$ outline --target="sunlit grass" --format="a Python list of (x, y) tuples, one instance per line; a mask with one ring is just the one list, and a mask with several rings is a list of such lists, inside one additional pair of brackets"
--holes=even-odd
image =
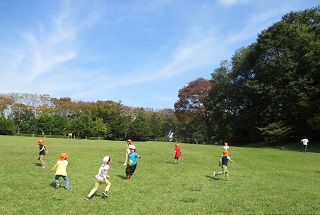
[[(212, 172), (219, 170), (218, 161), (222, 150), (222, 146), (181, 144), (182, 153), (179, 165), (173, 165), (174, 143), (150, 142), (133, 142), (137, 147), (137, 152), (144, 157), (138, 160), (138, 166), (135, 174), (130, 182), (124, 180), (125, 168), (122, 164), (124, 160), (125, 147), (126, 141), (45, 139), (45, 145), (50, 153), (44, 157), (47, 161), (45, 170), (39, 167), (37, 138), (0, 136), (1, 176), (0, 209), (2, 214), (144, 214), (315, 214), (319, 213), (320, 182), (319, 155), (314, 148), (312, 152), (304, 153), (300, 150), (281, 150), (274, 148), (255, 148), (230, 146), (230, 156), (237, 164), (229, 164), (231, 182), (227, 184), (223, 175), (213, 178)], [(100, 187), (96, 195), (89, 201), (82, 200), (94, 185), (96, 175), (104, 155), (110, 155), (112, 159), (110, 175), (111, 187), (108, 200), (100, 197), (104, 187)], [(70, 179), (70, 191), (54, 188), (54, 173), (49, 172), (62, 152), (67, 152), (69, 164), (67, 171)], [(62, 187), (65, 181), (61, 178)]]

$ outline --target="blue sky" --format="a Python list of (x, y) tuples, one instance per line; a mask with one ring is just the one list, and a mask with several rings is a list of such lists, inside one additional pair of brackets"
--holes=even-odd
[(256, 41), (257, 35), (263, 30), (280, 20), (282, 16), (291, 11), (299, 11), (319, 5), (320, 0), (87, 0), (0, 0), (0, 93), (27, 93), (48, 94), (53, 98), (70, 97), (74, 100), (91, 101), (105, 100), (120, 101), (127, 106), (160, 109), (173, 107), (178, 98), (178, 91), (192, 81), (200, 77), (210, 79), (212, 71), (219, 66), (221, 60), (229, 60), (237, 49), (247, 46)]

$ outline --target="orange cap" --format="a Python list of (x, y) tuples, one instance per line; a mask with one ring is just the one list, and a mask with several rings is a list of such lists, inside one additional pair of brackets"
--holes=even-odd
[(44, 144), (44, 140), (40, 139), (38, 141), (39, 144), (43, 145)]
[(68, 154), (67, 153), (64, 153), (60, 154), (60, 159), (58, 160), (65, 160), (68, 156)]
[(228, 151), (226, 150), (223, 151), (223, 156), (227, 156), (228, 155)]

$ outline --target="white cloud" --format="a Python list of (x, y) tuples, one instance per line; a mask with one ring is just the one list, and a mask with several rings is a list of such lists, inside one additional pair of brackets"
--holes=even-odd
[(225, 6), (231, 6), (233, 5), (245, 3), (249, 1), (250, 0), (218, 0), (218, 3)]

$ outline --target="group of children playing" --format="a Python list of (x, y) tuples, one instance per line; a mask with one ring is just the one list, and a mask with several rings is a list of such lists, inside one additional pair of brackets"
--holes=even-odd
[[(107, 172), (111, 170), (109, 165), (112, 161), (110, 156), (105, 156), (96, 176), (96, 181), (94, 186), (84, 199), (88, 201), (91, 197), (97, 190), (101, 184), (105, 184), (106, 186), (105, 190), (102, 192), (102, 196), (108, 197), (108, 192), (112, 183), (108, 180), (110, 177)], [(131, 177), (134, 173), (136, 169), (137, 165), (137, 158), (142, 158), (142, 156), (136, 153), (136, 147), (131, 143), (133, 142), (128, 138), (127, 143), (126, 155), (125, 162), (122, 164), (127, 166), (125, 171), (126, 173), (126, 179), (130, 182)], [(56, 168), (55, 178), (56, 188), (60, 188), (59, 178), (62, 177), (65, 181), (65, 185), (64, 189), (69, 191), (69, 180), (66, 169), (67, 169), (68, 161), (67, 162), (68, 154), (66, 153), (62, 153), (59, 158), (59, 159), (50, 171), (51, 172)], [(38, 160), (40, 161), (42, 168), (45, 168), (45, 160), (42, 160), (46, 154), (46, 149), (44, 145), (44, 140), (38, 140), (39, 150), (39, 156)]]
[[(106, 184), (105, 190), (101, 193), (103, 197), (108, 197), (108, 193), (111, 185), (111, 183), (108, 179), (111, 177), (107, 174), (111, 169), (109, 165), (112, 161), (110, 156), (105, 156), (96, 176), (96, 181), (94, 186), (84, 199), (89, 200), (92, 196), (98, 189), (101, 184)], [(143, 157), (136, 152), (136, 147), (132, 143), (131, 139), (128, 139), (127, 142), (126, 154), (124, 163), (122, 164), (126, 166), (125, 174), (126, 172), (126, 180), (130, 182), (131, 177), (134, 173), (136, 169), (137, 165), (137, 158), (141, 158)], [(68, 164), (67, 157), (68, 159), (68, 153), (61, 153), (59, 159), (50, 171), (51, 172), (56, 168), (55, 179), (56, 188), (60, 188), (59, 178), (62, 177), (65, 181), (65, 185), (64, 189), (67, 190), (69, 189), (69, 179), (66, 171)], [(228, 155), (228, 150), (229, 148), (228, 143), (225, 142), (223, 148), (223, 154), (219, 161), (219, 166), (222, 166), (222, 171), (213, 173), (213, 177), (222, 174), (226, 174), (226, 181), (230, 181), (227, 167), (228, 165), (228, 161), (234, 163)], [(39, 159), (42, 168), (45, 168), (45, 161), (43, 159), (47, 152), (44, 144), (44, 140), (38, 140), (39, 150)], [(174, 158), (173, 164), (178, 164), (181, 153), (180, 145), (175, 143)]]

